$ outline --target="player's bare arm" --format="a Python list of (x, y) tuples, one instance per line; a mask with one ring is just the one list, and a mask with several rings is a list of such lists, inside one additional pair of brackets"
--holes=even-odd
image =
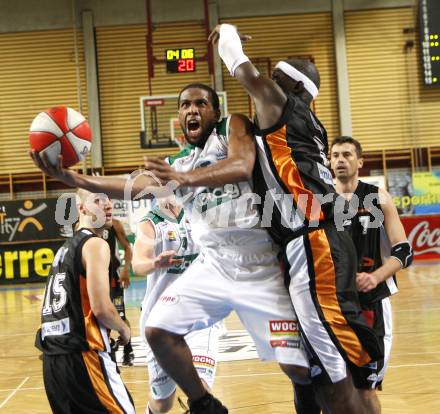
[(402, 268), (408, 266), (412, 260), (412, 252), (407, 239), (404, 228), (402, 224), (392, 198), (388, 192), (379, 188), (381, 206), (384, 216), (384, 227), (392, 248), (391, 254), (378, 269), (371, 273), (362, 272), (357, 274), (356, 282), (359, 291), (367, 292), (373, 289), (380, 283), (384, 281), (393, 275)]
[(196, 169), (186, 173), (179, 173), (173, 170), (165, 161), (158, 159), (146, 159), (145, 164), (145, 168), (151, 171), (165, 183), (172, 179), (178, 182), (180, 187), (195, 187), (199, 186), (216, 187), (230, 183), (234, 183), (247, 180), (251, 178), (256, 156), (255, 140), (253, 130), (253, 125), (246, 116), (239, 114), (232, 114), (229, 125), (228, 156), (227, 158), (207, 167)]
[(248, 40), (248, 37), (239, 35), (235, 27), (228, 24), (222, 24), (215, 27), (208, 40), (214, 44), (218, 42), (219, 54), (232, 75), (238, 80), (247, 91), (253, 100), (255, 104), (259, 127), (263, 129), (269, 128), (275, 125), (279, 120), (282, 114), (287, 99), (281, 88), (271, 79), (260, 74), (253, 64), (249, 60), (243, 52), (241, 42), (241, 40)]
[(91, 309), (95, 317), (108, 329), (115, 330), (119, 332), (121, 344), (125, 345), (130, 340), (130, 329), (126, 323), (122, 320), (117, 311), (110, 298), (109, 274), (108, 272), (110, 261), (110, 249), (108, 243), (101, 238), (93, 237), (86, 241), (82, 249), (82, 263), (87, 275), (87, 289), (89, 297)]
[(135, 242), (133, 252), (133, 259), (132, 264), (133, 270), (137, 275), (144, 276), (156, 269), (161, 268), (169, 268), (181, 261), (174, 259), (176, 253), (174, 250), (161, 252), (162, 253), (155, 257), (154, 241), (155, 243), (155, 231), (153, 225), (148, 221), (144, 221), (138, 225), (138, 235)]
[(112, 221), (113, 227), (115, 231), (117, 239), (123, 248), (124, 250), (124, 266), (120, 273), (120, 278), (121, 284), (123, 288), (128, 288), (130, 285), (129, 271), (132, 260), (132, 249), (127, 237), (126, 233), (122, 224), (119, 220), (113, 219)]
[[(144, 174), (138, 174), (129, 178), (119, 177), (92, 176), (78, 173), (76, 171), (62, 167), (62, 156), (58, 156), (58, 163), (55, 165), (51, 164), (45, 154), (40, 155), (35, 150), (31, 150), (30, 155), (35, 165), (44, 173), (71, 187), (76, 187), (85, 189), (93, 193), (105, 193), (111, 198), (124, 199), (127, 195), (131, 198), (152, 198), (159, 195), (158, 182), (153, 178)], [(125, 193), (127, 188), (130, 189), (128, 194)]]

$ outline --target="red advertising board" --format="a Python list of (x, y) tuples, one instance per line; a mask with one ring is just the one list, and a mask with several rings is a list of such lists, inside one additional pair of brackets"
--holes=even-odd
[(401, 218), (403, 224), (409, 241), (413, 247), (415, 260), (435, 260), (440, 261), (440, 215), (416, 215)]

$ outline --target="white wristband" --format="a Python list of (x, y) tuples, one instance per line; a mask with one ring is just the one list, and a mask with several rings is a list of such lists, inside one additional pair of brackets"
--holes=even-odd
[(221, 58), (227, 67), (231, 75), (234, 76), (234, 73), (237, 67), (243, 63), (249, 61), (247, 57), (243, 52), (241, 41), (239, 36), (235, 27), (229, 24), (222, 24), (220, 27), (220, 36), (218, 44), (218, 51)]

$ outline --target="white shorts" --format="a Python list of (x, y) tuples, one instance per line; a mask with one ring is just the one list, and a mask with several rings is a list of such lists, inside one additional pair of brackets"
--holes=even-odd
[[(217, 364), (218, 345), (219, 339), (224, 331), (221, 321), (208, 328), (188, 333), (185, 338), (193, 356), (193, 363), (201, 379), (212, 389), (214, 383)], [(158, 400), (165, 399), (171, 396), (176, 390), (176, 384), (172, 378), (164, 371), (155, 358), (153, 353), (150, 348), (145, 336), (145, 325), (149, 315), (144, 307), (139, 321), (140, 335), (147, 348), (147, 361), (149, 376), (150, 393), (153, 399)]]
[[(193, 362), (200, 378), (212, 389), (214, 382), (217, 363), (218, 345), (218, 341), (222, 331), (220, 324), (216, 324), (209, 328), (192, 332), (185, 336), (185, 340), (189, 347), (193, 356)], [(151, 397), (156, 400), (161, 400), (169, 397), (176, 391), (176, 384), (172, 378), (164, 371), (150, 351), (150, 355), (147, 356), (148, 362), (149, 381)]]
[(262, 360), (275, 360), (281, 363), (309, 367), (308, 362), (301, 344), (297, 321), (289, 295), (284, 283), (276, 255), (270, 243), (259, 243), (251, 244), (250, 240), (245, 248), (240, 246), (209, 248), (203, 249), (199, 256), (178, 280), (165, 290), (151, 311), (145, 325), (160, 328), (178, 334), (185, 335), (189, 332), (206, 328), (223, 319), (234, 309), (243, 323), (254, 340), (259, 356)]

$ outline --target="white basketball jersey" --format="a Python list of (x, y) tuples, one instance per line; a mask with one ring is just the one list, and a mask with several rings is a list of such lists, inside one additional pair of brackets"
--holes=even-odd
[[(178, 189), (176, 194), (185, 207), (186, 213), (190, 218), (194, 232), (206, 234), (215, 229), (230, 228), (241, 228), (246, 229), (259, 227), (259, 213), (255, 204), (251, 181), (244, 181), (234, 184), (227, 184), (218, 188), (198, 187), (190, 187)], [(228, 136), (230, 116), (218, 122), (202, 148), (194, 145), (189, 145), (178, 154), (167, 159), (173, 169), (179, 172), (188, 172), (195, 169), (209, 166), (227, 158), (228, 154)]]
[(162, 252), (172, 250), (176, 251), (176, 258), (183, 262), (170, 268), (157, 269), (148, 275), (146, 292), (142, 306), (142, 312), (148, 314), (166, 288), (170, 285), (185, 271), (198, 255), (198, 251), (192, 239), (189, 223), (185, 216), (183, 208), (177, 218), (169, 217), (157, 207), (152, 209), (142, 221), (148, 221), (154, 226), (155, 234), (155, 256), (157, 256)]

